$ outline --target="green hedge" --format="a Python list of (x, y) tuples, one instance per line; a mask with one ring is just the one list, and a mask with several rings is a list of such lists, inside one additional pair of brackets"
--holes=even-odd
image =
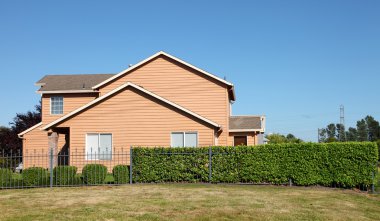
[[(208, 149), (202, 148), (138, 148), (133, 150), (133, 182), (195, 182), (206, 181), (208, 178), (208, 156), (206, 156)], [(182, 153), (190, 153), (188, 154), (180, 154)]]
[(378, 148), (378, 152), (379, 160), (380, 162), (380, 139), (376, 141)]
[(50, 176), (48, 170), (44, 168), (40, 167), (29, 167), (31, 168), (24, 169), (22, 172), (22, 176), (23, 182), (25, 186), (45, 186), (49, 184), (50, 180)]
[(76, 179), (75, 181), (75, 176), (77, 172), (77, 167), (73, 166), (58, 166), (53, 169), (54, 184), (57, 185), (73, 185), (77, 183)]
[(12, 175), (13, 173), (11, 169), (4, 168), (0, 168), (0, 187), (8, 187), (12, 186)]
[(101, 164), (88, 164), (82, 168), (82, 176), (84, 183), (89, 184), (103, 184), (105, 180), (107, 173), (107, 167)]
[(114, 179), (114, 183), (117, 184), (124, 184), (129, 183), (130, 174), (129, 173), (129, 166), (127, 165), (117, 165), (113, 167), (112, 174)]
[[(236, 147), (212, 147), (212, 182), (232, 182), (286, 184), (291, 179), (295, 185), (317, 185), (351, 187), (359, 185), (369, 186), (372, 182), (372, 173), (376, 168), (378, 156), (378, 149), (376, 143), (364, 142), (349, 142), (347, 143), (328, 143), (324, 144), (312, 143), (290, 144), (272, 144), (249, 147), (242, 146)], [(208, 167), (209, 161), (208, 148), (134, 148), (133, 153), (133, 182), (208, 182)]]

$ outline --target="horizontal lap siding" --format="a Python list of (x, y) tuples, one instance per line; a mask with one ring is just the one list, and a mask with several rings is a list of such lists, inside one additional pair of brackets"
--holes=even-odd
[[(29, 132), (23, 135), (23, 164), (24, 168), (32, 167), (36, 166), (41, 167), (48, 168), (49, 164), (48, 162), (49, 158), (48, 134), (46, 131), (41, 131), (42, 125)], [(58, 152), (61, 150), (65, 143), (65, 134), (59, 134), (58, 145)]]
[[(93, 93), (85, 94), (86, 93), (82, 94), (44, 94), (42, 97), (42, 121), (45, 125), (55, 120), (88, 103), (96, 98), (97, 94)], [(63, 107), (63, 114), (61, 115), (51, 115), (50, 112), (50, 98), (53, 96), (62, 96), (64, 100)]]
[(48, 165), (47, 161), (49, 160), (47, 159), (48, 153), (48, 136), (46, 131), (42, 131), (40, 130), (41, 126), (23, 135), (23, 164), (24, 168), (27, 168), (33, 166), (38, 166), (46, 168)]
[[(70, 127), (70, 145), (71, 151), (79, 151), (84, 150), (85, 146), (86, 133), (112, 133), (114, 150), (119, 151), (122, 149), (128, 151), (130, 146), (147, 146), (151, 147), (158, 146), (162, 146), (166, 147), (170, 146), (170, 133), (176, 131), (198, 131), (199, 146), (209, 146), (214, 144), (214, 129), (210, 126), (206, 125), (193, 117), (188, 116), (169, 106), (135, 89), (127, 88), (107, 99), (93, 106), (87, 110), (60, 124), (56, 127)], [(80, 158), (76, 160), (71, 160), (72, 164), (81, 167), (83, 164), (91, 162)], [(113, 165), (118, 162), (106, 162)]]
[(220, 135), (218, 141), (219, 145), (226, 145), (228, 134), (227, 130), (228, 126), (229, 106), (228, 92), (225, 85), (209, 77), (188, 68), (183, 65), (168, 58), (161, 56), (147, 64), (125, 75), (100, 88), (101, 95), (103, 95), (128, 81), (143, 87), (149, 91), (154, 93), (186, 108), (223, 126), (224, 131)]

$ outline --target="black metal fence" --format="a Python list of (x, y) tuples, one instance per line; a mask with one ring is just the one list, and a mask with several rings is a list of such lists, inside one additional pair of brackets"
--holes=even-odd
[[(91, 186), (96, 185), (122, 185), (136, 183), (153, 183), (157, 182), (166, 183), (191, 182), (212, 183), (218, 175), (218, 183), (236, 183), (233, 178), (236, 172), (236, 166), (234, 161), (218, 161), (218, 156), (229, 154), (222, 152), (213, 152), (211, 147), (203, 152), (198, 153), (199, 157), (194, 157), (194, 152), (168, 153), (162, 153), (158, 152), (155, 154), (166, 155), (164, 159), (160, 156), (160, 160), (165, 161), (165, 166), (170, 165), (174, 166), (157, 172), (153, 168), (149, 168), (149, 164), (145, 164), (140, 160), (134, 160), (135, 153), (132, 148), (115, 148), (111, 150), (99, 151), (100, 150), (86, 152), (83, 150), (67, 150), (59, 152), (52, 150), (41, 150), (25, 151), (23, 155), (19, 153), (2, 153), (0, 156), (0, 189), (7, 189), (45, 187)], [(372, 174), (372, 185), (368, 186), (357, 186), (358, 189), (366, 191), (380, 192), (380, 177), (377, 171)], [(290, 185), (294, 182), (290, 179), (276, 185)], [(213, 171), (217, 168), (224, 173), (213, 174)], [(191, 159), (191, 163), (180, 164), (176, 164), (177, 161), (187, 162)], [(154, 160), (154, 156), (146, 156), (145, 160)], [(181, 167), (181, 165), (186, 167), (173, 170), (172, 167)], [(343, 187), (338, 185), (332, 185), (329, 187)], [(243, 181), (237, 183), (248, 183), (253, 184), (252, 182), (245, 182)], [(157, 181), (157, 177), (166, 177)], [(139, 159), (145, 159), (140, 154)], [(271, 183), (258, 183), (261, 184), (273, 184)], [(162, 163), (157, 160), (156, 164)], [(181, 170), (181, 174), (177, 173)]]

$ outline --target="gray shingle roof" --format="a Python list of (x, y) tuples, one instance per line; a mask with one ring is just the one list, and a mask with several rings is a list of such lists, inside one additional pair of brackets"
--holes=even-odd
[(229, 121), (229, 129), (232, 130), (239, 130), (239, 129), (243, 130), (254, 129), (262, 129), (261, 120), (261, 116), (230, 116)]
[(35, 83), (42, 86), (38, 91), (51, 91), (74, 90), (91, 90), (92, 87), (113, 76), (115, 74), (78, 74), (74, 75), (47, 75)]

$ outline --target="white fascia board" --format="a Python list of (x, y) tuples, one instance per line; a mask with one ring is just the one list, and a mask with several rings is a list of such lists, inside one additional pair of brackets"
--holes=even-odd
[(229, 132), (263, 132), (263, 129), (230, 129)]
[(60, 91), (56, 90), (58, 91), (36, 91), (36, 93), (41, 94), (60, 94), (77, 93), (99, 93), (99, 91), (89, 90), (58, 90)]

